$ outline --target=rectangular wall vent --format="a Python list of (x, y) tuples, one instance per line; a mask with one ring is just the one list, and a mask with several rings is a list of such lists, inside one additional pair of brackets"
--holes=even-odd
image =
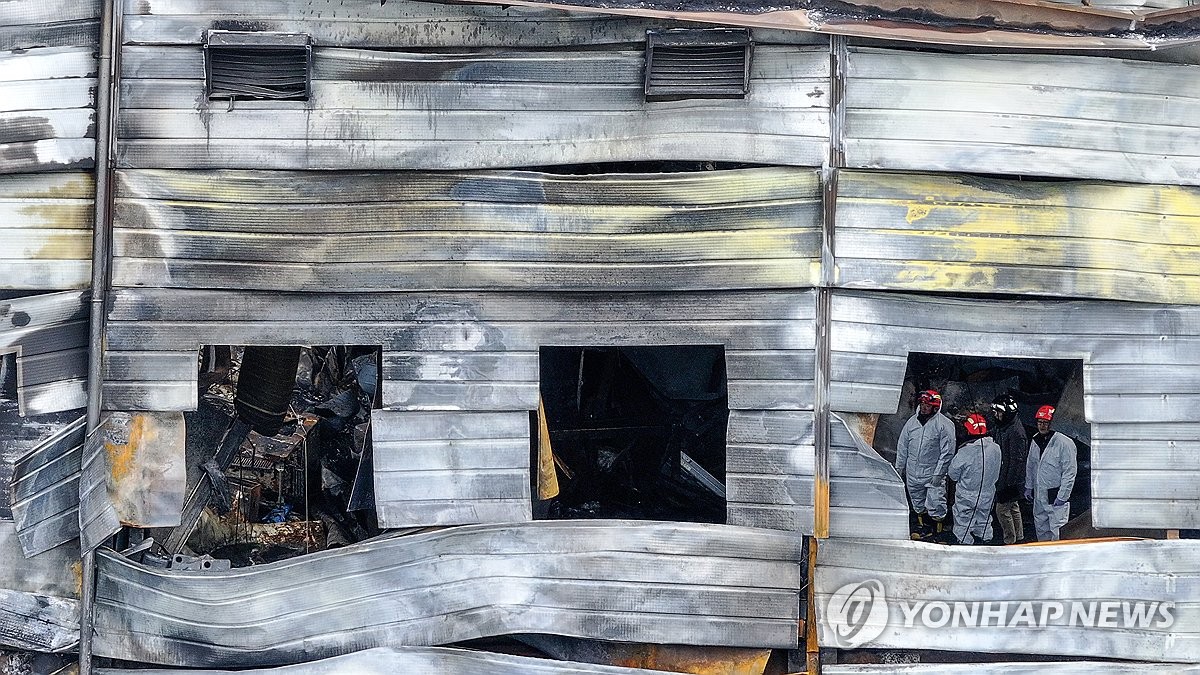
[(645, 82), (645, 100), (659, 100), (697, 98), (744, 98), (748, 92), (751, 43), (749, 31), (745, 29), (674, 29), (662, 31), (648, 31), (647, 38)]
[(249, 99), (308, 100), (311, 88), (311, 41), (309, 35), (259, 32), (208, 31), (204, 44), (207, 90), (209, 99)]

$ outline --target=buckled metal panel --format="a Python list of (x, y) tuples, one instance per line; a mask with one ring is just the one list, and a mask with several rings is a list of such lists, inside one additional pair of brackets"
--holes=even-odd
[(896, 413), (909, 352), (921, 352), (1021, 358), (1082, 359), (1084, 372), (1084, 415), (1091, 424), (1092, 524), (1097, 527), (1150, 528), (1189, 528), (1200, 522), (1200, 458), (1195, 439), (1200, 428), (1200, 378), (1191, 375), (1200, 359), (1200, 306), (1089, 301), (965, 299), (838, 290), (832, 296), (832, 408), (846, 412)]
[[(837, 607), (829, 607), (830, 598), (841, 588), (843, 598), (855, 587), (866, 582), (876, 591), (870, 601), (865, 593), (856, 597), (867, 603), (862, 609), (862, 637), (879, 634), (860, 643), (861, 648), (933, 649), (961, 652), (1008, 653), (1077, 656), (1196, 664), (1200, 659), (1200, 550), (1192, 541), (1147, 540), (1037, 546), (953, 547), (917, 542), (831, 539), (821, 542), (815, 577), (814, 606), (821, 645), (839, 644), (850, 631)], [(954, 602), (975, 611), (972, 619), (955, 609)], [(1099, 616), (1101, 602), (1108, 602), (1116, 609)], [(1173, 602), (1168, 622), (1159, 608)], [(905, 621), (905, 611), (918, 606), (912, 621)], [(940, 606), (932, 603), (945, 603), (947, 621), (941, 622)], [(1062, 613), (1057, 618), (1048, 603), (1058, 603)], [(1021, 604), (1028, 603), (1029, 618), (1022, 618)], [(929, 620), (921, 619), (930, 605)], [(996, 626), (1001, 614), (1006, 625)], [(960, 612), (954, 621), (948, 613)]]
[(847, 287), (966, 293), (998, 293), (1200, 305), (1200, 188), (1106, 183), (1013, 181), (961, 176), (920, 175), (847, 171), (839, 174), (836, 231), (838, 285)]
[(860, 48), (851, 51), (848, 68), (845, 155), (849, 167), (1085, 178), (1147, 183), (1200, 185), (1200, 158), (1193, 149), (1200, 146), (1200, 66), (1130, 61), (1105, 58), (1029, 54), (965, 55)]
[[(531, 675), (655, 675), (662, 671), (546, 659), (444, 647), (412, 647), (396, 646), (374, 648), (296, 665), (236, 671), (243, 675), (331, 675), (335, 673), (356, 673), (360, 675), (382, 675), (390, 673), (437, 673), (443, 675), (511, 675), (515, 673), (527, 673)], [(204, 669), (119, 669), (101, 668), (96, 671), (100, 675), (220, 675), (231, 674), (235, 671)]]
[(25, 556), (31, 557), (79, 537), (78, 502), (82, 447), (85, 435), (84, 418), (80, 418), (17, 459), (14, 464), (12, 491), (13, 500), (12, 513)]
[(0, 648), (43, 651), (57, 651), (69, 648), (78, 641), (79, 630), (76, 598), (80, 591), (79, 547), (71, 542), (26, 559), (13, 522), (0, 519)]
[(272, 665), (335, 655), (346, 650), (394, 644), (441, 645), (484, 636), (529, 632), (637, 642), (796, 648), (802, 571), (801, 539), (791, 534), (723, 525), (614, 521), (540, 521), (532, 523), (458, 527), (433, 532), (374, 540), (277, 563), (216, 573), (194, 573), (146, 568), (105, 550), (99, 550), (94, 653), (129, 660), (179, 665), (202, 662), (214, 666)]
[[(22, 416), (82, 408), (85, 404), (86, 360), (79, 355), (86, 348), (89, 293), (85, 291), (67, 291), (27, 296), (0, 301), (0, 352), (16, 352), (18, 396), (19, 408)], [(33, 373), (26, 383), (26, 367)]]

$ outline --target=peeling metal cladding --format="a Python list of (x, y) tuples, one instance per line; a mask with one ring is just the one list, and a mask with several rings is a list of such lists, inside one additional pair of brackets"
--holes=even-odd
[(836, 290), (832, 299), (832, 408), (843, 412), (896, 413), (909, 352), (923, 352), (1023, 358), (1082, 359), (1084, 366), (1084, 411), (1092, 431), (1092, 524), (1102, 528), (1188, 528), (1200, 520), (1200, 453), (1195, 442), (1200, 422), (1200, 307), (1097, 301), (967, 299)]
[(1143, 183), (1200, 185), (1200, 157), (1189, 149), (1200, 146), (1200, 66), (1073, 56), (1016, 54), (996, 55), (938, 54), (859, 48), (851, 50), (848, 70), (845, 148), (848, 167), (1088, 178)]
[(360, 675), (389, 675), (395, 673), (439, 673), (447, 675), (510, 675), (514, 673), (529, 673), (533, 675), (564, 675), (577, 673), (600, 675), (651, 675), (662, 671), (567, 661), (563, 661), (444, 647), (379, 647), (307, 663), (271, 668), (232, 671), (205, 669), (139, 669), (133, 670), (100, 668), (97, 675), (223, 675), (236, 672), (251, 675), (332, 675), (336, 673), (356, 673)]
[(66, 291), (19, 297), (0, 301), (0, 353), (16, 352), (17, 390), (20, 414), (25, 415), (47, 413), (82, 408), (85, 403), (86, 358), (81, 359), (80, 354), (86, 350), (89, 293), (85, 291)]
[[(94, 48), (90, 46), (62, 46), (0, 51), (0, 177), (4, 174), (88, 169), (94, 167), (96, 62)], [(0, 27), (0, 47), (3, 47), (5, 27)]]
[(1128, 661), (1084, 661), (1062, 662), (1027, 661), (1021, 662), (906, 664), (837, 665), (822, 666), (822, 672), (831, 675), (998, 675), (1038, 675), (1045, 673), (1052, 675), (1100, 675), (1132, 673), (1200, 673), (1200, 665), (1189, 664), (1136, 663)]
[[(823, 542), (815, 574), (815, 610), (821, 644), (833, 644), (836, 630), (827, 607), (831, 596), (839, 589), (871, 580), (883, 589), (874, 602), (886, 602), (887, 612), (870, 618), (866, 628), (872, 633), (882, 627), (880, 636), (864, 643), (863, 648), (937, 649), (966, 652), (1040, 654), (1061, 656), (1110, 657), (1116, 655), (1135, 661), (1196, 663), (1200, 658), (1200, 550), (1189, 541), (1151, 540), (1039, 546), (959, 547), (949, 556), (945, 546), (909, 541), (890, 542), (832, 539)], [(930, 629), (918, 618), (908, 625), (901, 609), (923, 601), (927, 603), (1006, 603), (1005, 628), (981, 627), (963, 619)], [(1072, 602), (1086, 603), (1105, 600), (1120, 603), (1154, 603), (1153, 622), (1125, 625), (1122, 621), (1070, 622)], [(1044, 625), (1036, 625), (1038, 606), (1033, 622), (1011, 622), (1023, 601), (1039, 604), (1058, 601), (1066, 608), (1060, 620), (1048, 618)], [(1163, 620), (1157, 608), (1164, 602), (1173, 602), (1172, 621)]]
[[(390, 0), (385, 3), (336, 3), (325, 0), (277, 0), (190, 2), (175, 0), (151, 0), (125, 3), (124, 34), (125, 44), (200, 44), (207, 29), (276, 31), (311, 34), (318, 45), (363, 48), (475, 48), (479, 47), (542, 48), (643, 42), (649, 29), (679, 26), (679, 22), (637, 18), (616, 17), (603, 13), (580, 13), (541, 9), (507, 8), (477, 4), (439, 4), (408, 0)], [(764, 31), (774, 41), (814, 44), (822, 38), (794, 31)]]
[(118, 166), (132, 168), (339, 169), (465, 169), (555, 165), (595, 162), (684, 160), (746, 162), (792, 166), (820, 166), (828, 136), (828, 58), (824, 48), (758, 43), (750, 68), (750, 92), (744, 99), (660, 102), (644, 101), (643, 52), (615, 47), (550, 51), (484, 50), (453, 54), (408, 53), (316, 47), (311, 97), (306, 101), (240, 101), (234, 106), (207, 98), (199, 40), (191, 46), (128, 46), (120, 95)]
[(544, 632), (590, 638), (638, 642), (791, 648), (796, 647), (801, 578), (801, 540), (790, 534), (723, 525), (609, 521), (540, 521), (533, 523), (458, 527), (434, 532), (375, 540), (278, 563), (203, 575), (143, 567), (105, 550), (99, 551), (94, 650), (100, 656), (176, 665), (203, 663), (220, 667), (276, 665), (388, 644), (438, 645), (491, 635)]
[(84, 417), (80, 418), (15, 461), (12, 488), (13, 503), (12, 510), (22, 549), (26, 557), (34, 556), (78, 538), (79, 481), (83, 440), (85, 436)]
[(1200, 189), (1174, 186), (1079, 182), (1008, 181), (959, 176), (920, 175), (845, 171), (839, 175), (837, 205), (837, 284), (844, 287), (967, 293), (1000, 293), (1200, 305)]
[(28, 559), (24, 555), (15, 523), (0, 519), (0, 648), (49, 652), (68, 649), (77, 642), (79, 635), (77, 601), (81, 582), (78, 546), (68, 543)]
[(905, 0), (782, 2), (767, 4), (759, 2), (725, 3), (606, 0), (478, 0), (486, 4), (597, 13), (668, 20), (701, 22), (766, 29), (775, 29), (951, 45), (983, 45), (988, 47), (1050, 49), (1114, 49), (1147, 50), (1200, 41), (1200, 27), (1193, 21), (1195, 9), (1173, 9), (1149, 14), (1083, 6), (1070, 7), (1016, 0), (995, 0), (965, 3), (954, 0), (929, 0), (916, 7)]
[[(94, 190), (92, 177), (87, 173), (68, 172), (64, 173), (14, 174), (0, 175), (0, 290), (36, 292), (85, 288), (89, 283), (91, 250), (90, 245)], [(3, 114), (0, 114), (0, 136), (4, 133)]]
[[(579, 176), (527, 173), (457, 174), (452, 178), (404, 173), (341, 177), (320, 173), (225, 172), (217, 174), (122, 171), (115, 213), (113, 284), (119, 286), (324, 291), (441, 290), (644, 290), (648, 291), (810, 287), (815, 282), (819, 248), (819, 185), (815, 171), (782, 167), (718, 172)], [(257, 193), (278, 194), (287, 180), (292, 192), (272, 204), (255, 198)], [(160, 196), (175, 184), (183, 187), (171, 197), (140, 198), (133, 195), (149, 189)], [(201, 201), (184, 201), (202, 185), (217, 188)], [(297, 234), (310, 235), (311, 247), (292, 246)], [(357, 201), (373, 189), (372, 203)], [(359, 183), (345, 194), (338, 188)]]

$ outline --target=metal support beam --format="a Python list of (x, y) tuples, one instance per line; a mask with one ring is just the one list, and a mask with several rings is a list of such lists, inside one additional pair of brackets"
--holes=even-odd
[(834, 242), (838, 172), (844, 165), (845, 76), (848, 51), (845, 36), (833, 36), (830, 41), (830, 136), (828, 161), (823, 169), (823, 217), (821, 263), (821, 282), (817, 292), (816, 323), (817, 330), (814, 411), (814, 446), (815, 452), (814, 491), (814, 537), (826, 539), (829, 535), (830, 465), (829, 459), (830, 445), (830, 382), (831, 374), (830, 309), (832, 288), (836, 281)]
[[(116, 0), (102, 0), (96, 105), (95, 198), (94, 207), (89, 339), (88, 350), (89, 359), (86, 418), (88, 433), (94, 432), (99, 426), (102, 407), (104, 312), (111, 257), (110, 243), (114, 145), (116, 122), (120, 37), (120, 13)], [(92, 627), (95, 587), (95, 550), (84, 550), (82, 554), (82, 572), (80, 614), (79, 669), (80, 675), (92, 675)]]

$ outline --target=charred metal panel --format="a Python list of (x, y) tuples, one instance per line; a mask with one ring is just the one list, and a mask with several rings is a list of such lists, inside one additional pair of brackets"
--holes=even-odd
[(193, 573), (147, 568), (102, 549), (97, 555), (96, 655), (176, 665), (206, 663), (215, 666), (273, 665), (334, 655), (345, 650), (392, 644), (439, 645), (485, 636), (529, 632), (637, 642), (795, 648), (802, 572), (801, 540), (791, 534), (721, 525), (609, 521), (541, 521), (533, 523), (462, 527), (366, 542), (286, 561), (217, 573)]
[(1147, 183), (1200, 185), (1200, 158), (1193, 149), (1200, 146), (1200, 66), (1056, 55), (960, 55), (855, 48), (850, 53), (846, 94), (846, 160), (849, 167), (1088, 178)]
[(458, 53), (411, 53), (315, 48), (311, 95), (307, 101), (208, 101), (199, 47), (130, 48), (126, 76), (121, 83), (118, 166), (145, 168), (352, 169), (473, 169), (621, 161), (698, 160), (805, 166), (820, 166), (828, 137), (828, 57), (823, 49), (759, 44), (750, 68), (750, 93), (742, 100), (645, 102), (643, 88), (644, 53), (640, 50), (518, 51)]
[[(67, 291), (63, 292), (19, 297), (0, 301), (0, 353), (16, 352), (19, 413), (26, 415), (54, 412), (81, 408), (85, 405), (86, 359), (80, 355), (86, 349), (89, 293), (85, 291)], [(31, 372), (27, 381), (26, 369)]]
[(88, 46), (70, 46), (0, 52), (0, 174), (88, 169), (94, 165), (96, 61), (93, 48)]
[[(94, 191), (93, 179), (89, 174), (73, 172), (0, 176), (0, 290), (43, 291), (85, 288), (89, 285)], [(0, 113), (0, 130), (4, 124)]]
[(1093, 301), (1034, 300), (1010, 301), (836, 291), (832, 300), (832, 406), (836, 411), (894, 413), (897, 409), (909, 351), (1023, 358), (1082, 359), (1084, 363), (1084, 414), (1092, 426), (1092, 524), (1097, 527), (1146, 528), (1190, 528), (1200, 521), (1200, 449), (1195, 441), (1200, 425), (1200, 379), (1195, 372), (1200, 356), (1200, 307)]
[(1089, 49), (1130, 49), (1149, 50), (1200, 41), (1200, 26), (1196, 25), (1197, 12), (1193, 9), (1173, 9), (1148, 14), (1087, 7), (1057, 7), (1052, 4), (1022, 0), (925, 0), (917, 5), (909, 0), (797, 0), (767, 4), (757, 1), (721, 3), (685, 3), (654, 0), (478, 0), (486, 4), (557, 9), (761, 28), (775, 28), (869, 38), (912, 41), (948, 45), (979, 45), (992, 48)]
[[(272, 31), (310, 34), (316, 44), (342, 47), (411, 49), (500, 47), (505, 48), (541, 48), (644, 42), (646, 30), (680, 26), (678, 22), (577, 12), (399, 0), (348, 3), (331, 0), (127, 0), (124, 5), (124, 39), (127, 44), (200, 44), (206, 29)], [(793, 31), (757, 31), (760, 41), (766, 33), (774, 42), (815, 43), (820, 37)]]
[(99, 42), (99, 19), (102, 0), (46, 0), (38, 2), (9, 1), (0, 4), (0, 51), (15, 50), (28, 50), (44, 47), (93, 47)]
[[(831, 539), (821, 544), (815, 576), (814, 607), (822, 645), (840, 644), (829, 601), (835, 592), (869, 582), (878, 591), (872, 601), (886, 605), (886, 611), (864, 612), (864, 636), (881, 630), (879, 636), (862, 644), (864, 648), (933, 649), (950, 651), (1085, 656), (1164, 662), (1196, 663), (1200, 658), (1200, 550), (1190, 541), (1154, 540), (1032, 546), (948, 548), (920, 542), (886, 542)], [(903, 608), (922, 603), (946, 603), (948, 613), (957, 601), (967, 608), (977, 602), (974, 620), (962, 617), (930, 628), (919, 617), (906, 623)], [(1095, 609), (1089, 626), (1071, 605), (1103, 602), (1116, 603), (1116, 612), (1099, 619)], [(1122, 613), (1131, 611), (1120, 603), (1152, 603), (1151, 620), (1126, 622)], [(983, 606), (994, 613), (989, 626), (979, 623)], [(1158, 609), (1166, 601), (1174, 604), (1167, 622)], [(1059, 603), (1066, 609), (1056, 619), (1047, 603)], [(1020, 605), (1029, 603), (1030, 620), (1019, 619)], [(998, 614), (1004, 615), (1005, 626), (996, 626)], [(937, 610), (930, 611), (932, 619), (941, 618)]]
[(13, 502), (11, 511), (25, 557), (31, 557), (78, 538), (79, 534), (78, 508), (79, 502), (79, 484), (82, 450), (85, 434), (85, 419), (81, 417), (14, 461), (12, 490)]
[(69, 648), (77, 642), (79, 632), (76, 602), (80, 589), (79, 546), (69, 543), (27, 559), (24, 556), (15, 525), (10, 521), (0, 519), (0, 648), (46, 651), (57, 651)]
[[(324, 291), (439, 290), (685, 290), (805, 287), (814, 284), (819, 253), (819, 185), (814, 171), (775, 168), (717, 172), (568, 176), (523, 172), (447, 174), (334, 174), (303, 172), (196, 172), (122, 171), (115, 218), (113, 282), (116, 286)], [(305, 246), (296, 245), (296, 236), (305, 236)]]
[(1169, 186), (1081, 182), (1004, 181), (963, 176), (913, 175), (883, 173), (841, 172), (838, 182), (836, 247), (838, 284), (843, 287), (967, 293), (998, 293), (1200, 305), (1200, 189)]
[[(814, 327), (813, 292), (593, 293), (320, 294), (126, 288), (113, 291), (107, 346), (132, 361), (141, 351), (194, 350), (205, 344), (381, 344), (384, 350), (383, 401), (388, 410), (377, 414), (375, 468), (391, 478), (376, 481), (381, 523), (388, 527), (529, 518), (528, 415), (537, 405), (539, 375), (536, 356), (540, 346), (569, 345), (610, 346), (717, 344), (726, 346), (730, 409), (730, 488), (730, 523), (807, 530), (812, 524), (791, 507), (804, 504), (808, 483), (800, 472), (811, 460), (795, 431), (773, 426), (755, 437), (736, 438), (732, 421), (738, 415), (796, 418), (811, 427)], [(195, 391), (195, 360), (167, 360), (170, 382), (112, 379), (106, 392), (160, 408), (189, 409), (169, 395), (177, 382)], [(779, 469), (797, 472), (782, 485), (751, 464), (764, 443), (778, 456)], [(417, 480), (429, 470), (440, 471), (440, 484)], [(738, 443), (751, 443), (746, 459), (739, 458)], [(476, 474), (489, 466), (495, 480)], [(471, 439), (468, 443), (447, 443), (448, 439)]]
[(653, 675), (662, 671), (546, 659), (444, 647), (408, 647), (395, 646), (373, 648), (302, 664), (272, 668), (231, 671), (206, 669), (97, 669), (98, 675), (223, 675), (236, 672), (243, 675), (330, 675), (336, 673), (353, 673), (377, 675), (388, 673), (438, 673), (444, 675), (511, 675), (515, 673), (527, 673), (531, 675)]

